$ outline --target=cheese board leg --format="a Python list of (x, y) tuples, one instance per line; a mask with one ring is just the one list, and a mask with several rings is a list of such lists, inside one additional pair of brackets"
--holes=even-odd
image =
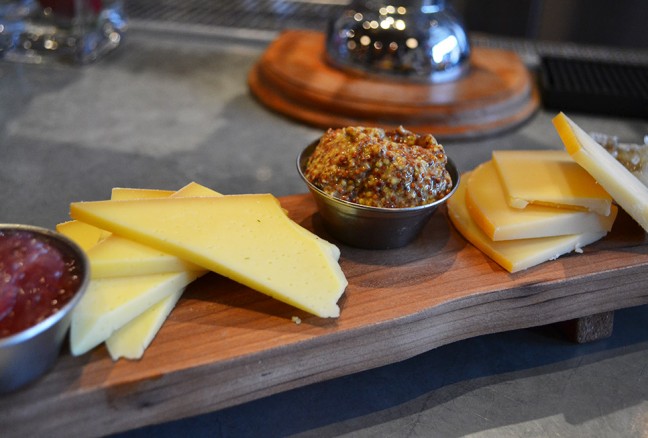
[(612, 335), (614, 316), (614, 311), (609, 311), (566, 321), (558, 324), (558, 327), (561, 331), (570, 341), (578, 343), (586, 343), (606, 338)]

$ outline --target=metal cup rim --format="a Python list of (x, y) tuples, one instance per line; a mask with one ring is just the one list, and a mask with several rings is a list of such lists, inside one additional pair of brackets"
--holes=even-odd
[(0, 338), (0, 349), (19, 344), (32, 338), (54, 326), (70, 312), (72, 308), (76, 306), (87, 288), (90, 278), (90, 266), (88, 258), (85, 252), (81, 249), (79, 245), (65, 235), (46, 228), (32, 225), (20, 224), (0, 224), (0, 231), (9, 230), (26, 231), (57, 241), (66, 247), (70, 248), (70, 252), (82, 266), (82, 270), (84, 274), (80, 284), (71, 300), (55, 313), (34, 325), (14, 334)]
[(460, 179), (460, 175), (453, 160), (448, 155), (446, 167), (450, 173), (453, 184), (451, 191), (443, 197), (433, 202), (412, 207), (393, 207), (395, 208), (369, 206), (352, 202), (335, 197), (327, 193), (316, 186), (304, 175), (307, 160), (312, 154), (319, 141), (319, 139), (312, 142), (298, 154), (296, 163), (298, 172), (301, 178), (307, 185), (310, 190), (327, 199), (332, 202), (348, 207), (366, 211), (370, 213), (374, 213), (386, 215), (402, 215), (405, 213), (414, 213), (431, 208), (435, 208), (441, 204), (445, 203), (455, 192), (459, 184)]

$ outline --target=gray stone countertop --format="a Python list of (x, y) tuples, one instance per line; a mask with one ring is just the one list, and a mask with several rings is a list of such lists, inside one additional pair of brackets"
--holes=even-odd
[[(298, 124), (261, 106), (249, 92), (246, 81), (248, 72), (264, 50), (264, 43), (213, 36), (199, 36), (132, 30), (121, 49), (97, 63), (83, 67), (0, 63), (0, 203), (3, 207), (0, 221), (26, 223), (50, 227), (67, 218), (68, 204), (73, 201), (106, 198), (113, 186), (176, 189), (193, 180), (224, 193), (267, 192), (280, 196), (307, 191), (295, 171), (296, 156), (302, 148), (321, 134), (321, 130)], [(521, 128), (502, 136), (473, 141), (445, 143), (447, 152), (463, 172), (486, 160), (493, 149), (528, 148), (562, 148), (561, 142), (551, 124), (552, 114), (541, 111)], [(614, 133), (622, 138), (641, 140), (648, 131), (648, 122), (570, 115), (585, 128)]]
[[(114, 186), (176, 189), (193, 180), (224, 193), (268, 192), (281, 196), (307, 191), (294, 169), (297, 152), (321, 134), (321, 130), (303, 126), (267, 110), (249, 94), (246, 76), (265, 48), (265, 43), (215, 36), (186, 35), (133, 29), (120, 50), (97, 63), (83, 67), (0, 63), (0, 222), (33, 224), (50, 228), (67, 219), (70, 201), (106, 199)], [(645, 436), (648, 432), (648, 385), (646, 369), (648, 358), (647, 307), (632, 310), (628, 324), (635, 324), (632, 341), (622, 333), (607, 343), (584, 347), (537, 339), (539, 333), (524, 331), (464, 341), (401, 364), (272, 397), (184, 423), (160, 426), (153, 431), (160, 435), (186, 430), (212, 436), (254, 436), (252, 426), (275, 428), (267, 436), (300, 435), (339, 436), (620, 436)], [(446, 150), (463, 172), (488, 159), (493, 149), (563, 148), (551, 122), (554, 112), (539, 111), (527, 124), (505, 135), (480, 140), (445, 143)], [(640, 141), (648, 131), (647, 121), (569, 114), (585, 129), (616, 134), (625, 140)], [(388, 401), (380, 403), (374, 398), (336, 402), (353, 384)], [(448, 374), (448, 379), (419, 384), (411, 378), (426, 371)], [(313, 402), (321, 412), (316, 414), (302, 407), (312, 394), (329, 402)], [(288, 427), (287, 412), (298, 412), (298, 422)], [(248, 415), (259, 408), (267, 411), (250, 423)], [(629, 379), (620, 384), (620, 372)], [(499, 366), (507, 360), (511, 367)]]

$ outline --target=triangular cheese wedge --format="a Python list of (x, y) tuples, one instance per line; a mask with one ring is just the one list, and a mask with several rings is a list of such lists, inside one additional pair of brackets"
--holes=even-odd
[(85, 251), (86, 251), (94, 246), (103, 238), (108, 234), (105, 231), (91, 225), (78, 221), (73, 220), (61, 223), (56, 225), (56, 230), (60, 233), (71, 239)]
[(523, 208), (530, 204), (586, 210), (592, 211), (605, 216), (609, 215), (611, 210), (612, 198), (595, 180), (564, 151), (560, 150), (499, 150), (492, 153), (493, 161), (496, 167), (510, 206), (514, 208)]
[(174, 256), (119, 236), (113, 235), (86, 251), (90, 262), (92, 279), (97, 279), (126, 276), (147, 275), (163, 273), (187, 271), (191, 270), (195, 271), (204, 270), (201, 267)]
[[(168, 272), (178, 272), (186, 270), (201, 270), (201, 267), (164, 252), (119, 236), (112, 235), (87, 251), (91, 266), (91, 272), (92, 278), (103, 278), (119, 276), (147, 275)], [(118, 197), (112, 200), (127, 200), (169, 197), (168, 192), (161, 190), (122, 188), (116, 188), (111, 192)], [(223, 195), (202, 185), (192, 182), (171, 195), (171, 197), (190, 197), (219, 196)], [(318, 241), (325, 247), (338, 259), (340, 254), (337, 247), (311, 233), (304, 228), (292, 222), (299, 231)]]
[(494, 241), (557, 236), (572, 234), (610, 232), (619, 208), (613, 205), (611, 214), (606, 217), (592, 212), (558, 208), (536, 205), (529, 205), (523, 209), (519, 209), (510, 207), (499, 179), (498, 172), (491, 160), (474, 169), (466, 183), (466, 201), (471, 217), (486, 235)]
[(568, 152), (576, 162), (595, 178), (602, 187), (606, 189), (618, 204), (648, 232), (648, 188), (584, 131), (564, 114), (561, 113), (553, 119), (553, 123)]
[(346, 288), (347, 282), (333, 254), (317, 241), (297, 229), (283, 211), (277, 199), (268, 194), (255, 195), (234, 195), (218, 197), (151, 199), (132, 201), (103, 201), (72, 203), (71, 208), (72, 217), (171, 254), (223, 275), (282, 301), (321, 317), (339, 317), (337, 301)]
[(106, 340), (117, 330), (171, 294), (181, 289), (200, 276), (203, 272), (187, 272), (160, 274), (147, 276), (121, 277), (91, 280), (85, 293), (72, 314), (70, 330), (70, 344), (72, 354), (77, 355), (83, 354)]
[(168, 316), (175, 306), (184, 291), (184, 287), (172, 293), (114, 332), (106, 341), (106, 346), (110, 355), (113, 360), (117, 360), (122, 357), (131, 360), (140, 359), (154, 338)]
[(470, 176), (470, 172), (463, 174), (455, 194), (447, 202), (448, 212), (450, 220), (457, 229), (468, 241), (509, 272), (514, 273), (553, 259), (572, 251), (576, 251), (585, 246), (602, 238), (607, 233), (586, 233), (574, 235), (530, 239), (512, 240), (495, 242), (488, 237), (471, 218), (466, 205), (466, 186)]
[[(203, 268), (172, 255), (119, 236), (111, 235), (87, 251), (88, 257), (90, 261), (92, 278), (102, 278), (122, 276), (147, 275), (160, 273), (177, 272), (188, 270), (199, 271)], [(222, 196), (221, 194), (199, 184), (192, 182), (176, 192), (169, 195), (167, 191), (160, 190), (117, 188), (112, 191), (113, 196), (117, 196), (117, 200), (156, 199), (169, 197)]]

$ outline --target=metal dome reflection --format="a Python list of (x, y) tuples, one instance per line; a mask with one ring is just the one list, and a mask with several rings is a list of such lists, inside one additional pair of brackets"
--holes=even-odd
[(326, 38), (326, 50), (328, 61), (340, 68), (368, 73), (429, 82), (442, 82), (456, 79), (467, 71), (470, 52), (468, 38), (459, 18), (444, 0), (422, 0), (418, 1), (394, 0), (390, 3), (373, 0), (353, 1), (341, 16), (333, 18), (329, 23)]

